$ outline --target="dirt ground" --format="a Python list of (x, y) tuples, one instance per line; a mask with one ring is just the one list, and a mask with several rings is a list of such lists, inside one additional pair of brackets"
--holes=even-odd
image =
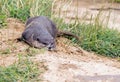
[[(58, 38), (57, 39), (57, 51), (53, 52), (55, 51), (49, 52), (51, 51), (46, 51), (38, 53), (30, 57), (34, 60), (37, 61), (45, 62), (45, 67), (46, 65), (48, 69), (43, 75), (44, 82), (120, 82), (120, 62), (116, 59), (109, 58), (98, 55), (91, 52), (88, 52), (75, 45), (72, 44), (68, 39), (62, 37)], [(29, 47), (29, 46), (22, 42), (18, 42), (17, 43), (16, 38), (20, 37), (22, 32), (24, 29), (24, 24), (20, 21), (16, 19), (10, 18), (7, 19), (8, 24), (7, 25), (7, 29), (0, 29), (0, 45), (1, 47), (0, 51), (2, 51), (1, 55), (0, 56), (0, 66), (5, 65), (3, 66), (8, 66), (12, 64), (17, 61), (17, 57), (15, 57), (19, 54), (24, 54)], [(80, 6), (82, 6), (87, 5), (86, 0), (85, 1), (83, 5)], [(3, 55), (7, 53), (9, 55)], [(74, 7), (74, 4), (73, 5)]]

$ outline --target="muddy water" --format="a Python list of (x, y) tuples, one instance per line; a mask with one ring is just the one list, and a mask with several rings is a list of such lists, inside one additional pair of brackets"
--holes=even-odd
[[(99, 20), (100, 23), (104, 25), (104, 26), (108, 26), (110, 28), (114, 28), (118, 30), (120, 30), (120, 4), (115, 3), (111, 3), (107, 0), (56, 0), (54, 4), (53, 11), (54, 9), (54, 13), (55, 15), (60, 17), (64, 19), (66, 23), (71, 23), (75, 21), (76, 20), (76, 16), (82, 24), (84, 22), (89, 23), (93, 23), (97, 22), (95, 21), (96, 17), (98, 21)], [(99, 16), (99, 19), (98, 18)]]

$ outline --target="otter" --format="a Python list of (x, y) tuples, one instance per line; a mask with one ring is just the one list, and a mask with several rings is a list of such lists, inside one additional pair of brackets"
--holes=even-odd
[(45, 16), (37, 16), (35, 17), (29, 18), (26, 23), (25, 27), (26, 27), (22, 34), (23, 35), (19, 38), (18, 39), (19, 41), (23, 41), (30, 45), (31, 46), (37, 48), (43, 48), (45, 47), (49, 50), (55, 50), (56, 48), (56, 46), (55, 41), (57, 36), (64, 36), (62, 35), (72, 36), (78, 39), (79, 39), (79, 37), (71, 33), (72, 32), (59, 31), (56, 27), (55, 23), (47, 17)]

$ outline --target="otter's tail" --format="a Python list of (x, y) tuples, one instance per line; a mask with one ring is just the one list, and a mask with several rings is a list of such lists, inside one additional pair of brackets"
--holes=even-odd
[(61, 36), (71, 36), (75, 38), (79, 41), (80, 41), (80, 38), (76, 35), (70, 32), (66, 31), (58, 31), (57, 35), (58, 37)]

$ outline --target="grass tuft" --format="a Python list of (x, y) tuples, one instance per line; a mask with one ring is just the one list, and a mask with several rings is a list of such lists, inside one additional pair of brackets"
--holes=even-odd
[(51, 15), (52, 0), (35, 0), (37, 1), (31, 0), (16, 0), (18, 1), (14, 0), (1, 0), (0, 3), (1, 3), (0, 6), (0, 12), (1, 10), (3, 14), (4, 12), (6, 16), (9, 17), (17, 18), (23, 21), (23, 22), (27, 20), (25, 19), (27, 19), (32, 16), (34, 16), (45, 15), (50, 17)]
[(7, 17), (7, 16), (2, 13), (0, 13), (0, 28), (4, 27), (5, 25), (6, 27), (6, 21), (5, 21)]
[[(111, 57), (120, 57), (120, 32), (119, 32), (116, 30), (110, 29), (106, 27), (106, 28), (102, 26), (98, 25), (88, 24), (80, 24), (80, 23), (76, 25), (74, 24), (72, 24), (64, 25), (65, 29), (66, 28), (70, 27), (68, 28), (71, 29), (71, 33), (72, 32), (79, 36), (80, 38), (80, 42), (77, 44), (80, 46), (84, 49), (88, 51), (93, 51), (97, 53), (98, 54), (99, 54)], [(76, 42), (76, 40), (73, 40), (73, 42)]]
[(24, 58), (19, 58), (18, 62), (17, 62), (14, 64), (7, 67), (2, 67), (1, 65), (0, 70), (0, 82), (40, 82), (41, 80), (39, 77), (39, 76), (42, 72), (43, 71), (40, 72), (38, 68), (38, 64), (37, 64), (33, 62), (28, 58), (22, 59)]
[(120, 3), (120, 0), (112, 0), (115, 2)]

